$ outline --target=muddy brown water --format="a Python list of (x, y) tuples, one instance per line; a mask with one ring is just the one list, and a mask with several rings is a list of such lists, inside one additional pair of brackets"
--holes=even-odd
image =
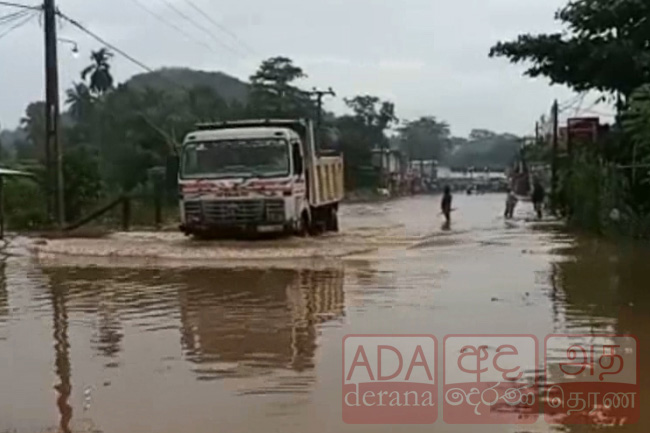
[[(552, 223), (532, 223), (531, 205), (521, 203), (514, 221), (502, 221), (503, 195), (457, 196), (451, 229), (443, 231), (437, 197), (417, 197), (382, 203), (350, 205), (342, 209), (342, 234), (316, 241), (318, 250), (334, 250), (354, 238), (354, 248), (334, 257), (301, 262), (294, 256), (265, 268), (263, 256), (254, 265), (212, 266), (192, 262), (179, 267), (129, 260), (105, 263), (95, 257), (79, 262), (68, 256), (53, 262), (32, 257), (21, 239), (13, 239), (0, 266), (0, 432), (238, 432), (261, 431), (296, 432), (390, 432), (395, 427), (346, 425), (341, 420), (341, 340), (347, 334), (435, 334), (441, 342), (446, 334), (472, 333), (493, 334), (531, 333), (542, 342), (548, 333), (630, 333), (638, 336), (643, 367), (650, 341), (650, 271), (647, 248), (570, 235)], [(553, 431), (543, 420), (531, 426), (459, 426), (443, 424), (442, 417), (433, 426), (399, 426), (399, 431), (465, 432), (470, 431)], [(641, 421), (624, 431), (650, 432), (650, 383), (641, 369)], [(569, 431), (592, 431), (571, 427)]]

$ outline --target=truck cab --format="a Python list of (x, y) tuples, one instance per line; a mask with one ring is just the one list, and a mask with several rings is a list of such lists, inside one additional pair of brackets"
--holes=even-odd
[[(181, 223), (180, 229), (186, 234), (202, 237), (211, 237), (238, 231), (264, 233), (278, 232), (302, 234), (315, 224), (322, 215), (332, 213), (322, 208), (337, 207), (343, 193), (341, 180), (340, 189), (323, 198), (321, 184), (330, 180), (320, 172), (319, 168), (327, 158), (316, 155), (313, 140), (313, 131), (310, 122), (290, 120), (264, 120), (259, 121), (245, 121), (198, 125), (196, 130), (188, 134), (183, 142), (179, 172)], [(340, 163), (340, 170), (342, 178), (342, 160), (339, 156), (336, 163)]]

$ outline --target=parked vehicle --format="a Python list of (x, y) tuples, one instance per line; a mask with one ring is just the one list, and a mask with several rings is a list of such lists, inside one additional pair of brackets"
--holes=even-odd
[(212, 237), (229, 234), (233, 232), (282, 233), (304, 235), (338, 230), (338, 207), (344, 195), (343, 156), (319, 152), (315, 144), (314, 129), (311, 120), (250, 120), (197, 125), (197, 130), (188, 134), (183, 143), (179, 173), (181, 221), (180, 229), (187, 235)]

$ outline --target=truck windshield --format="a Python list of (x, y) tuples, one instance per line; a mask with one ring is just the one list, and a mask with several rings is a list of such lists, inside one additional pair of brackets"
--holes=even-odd
[(182, 168), (181, 174), (183, 178), (215, 178), (238, 177), (274, 177), (285, 176), (289, 174), (289, 155), (287, 141), (280, 139), (257, 139), (253, 140), (224, 140), (220, 141), (191, 143), (184, 146)]

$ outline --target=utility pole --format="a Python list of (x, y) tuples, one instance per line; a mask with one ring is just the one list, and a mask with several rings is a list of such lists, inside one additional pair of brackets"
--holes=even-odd
[(557, 168), (558, 163), (557, 159), (558, 148), (559, 108), (557, 100), (553, 103), (551, 116), (552, 116), (552, 153), (551, 170), (552, 172), (551, 189), (552, 208), (555, 212), (557, 204)]
[(44, 14), (45, 54), (46, 96), (46, 159), (48, 153), (54, 155), (54, 163), (52, 168), (50, 155), (48, 171), (50, 175), (47, 182), (52, 182), (51, 176), (52, 170), (55, 172), (56, 210), (57, 221), (59, 228), (63, 228), (65, 221), (64, 188), (62, 151), (59, 134), (59, 119), (60, 115), (59, 100), (58, 65), (56, 27), (56, 11), (55, 0), (44, 0), (43, 6)]
[(327, 91), (319, 90), (314, 88), (311, 93), (312, 95), (316, 96), (317, 107), (316, 120), (316, 125), (318, 129), (321, 127), (322, 119), (322, 101), (325, 96), (330, 96), (335, 97), (336, 95), (331, 87)]

